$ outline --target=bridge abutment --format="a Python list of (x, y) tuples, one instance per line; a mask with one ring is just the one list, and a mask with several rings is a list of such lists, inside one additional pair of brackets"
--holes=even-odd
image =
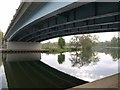
[(22, 54), (24, 53), (21, 53), (17, 54), (4, 54), (7, 55), (3, 57), (6, 57), (6, 61), (10, 61), (8, 62), (13, 61), (27, 61), (25, 62), (30, 61), (39, 61), (41, 58), (41, 53), (26, 53)]
[(41, 48), (41, 44), (38, 42), (6, 42), (6, 49), (11, 50), (40, 50)]

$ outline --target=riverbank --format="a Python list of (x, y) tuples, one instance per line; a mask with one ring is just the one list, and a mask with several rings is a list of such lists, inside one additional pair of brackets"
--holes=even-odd
[(106, 47), (106, 49), (120, 49), (120, 47)]
[[(59, 53), (70, 52), (77, 51), (81, 50), (81, 48), (75, 49), (77, 48), (62, 48), (64, 49), (58, 48), (47, 48), (49, 49), (44, 49), (48, 51), (48, 53)], [(96, 52), (101, 51), (99, 52), (104, 51), (106, 51), (106, 49), (111, 50), (111, 49), (114, 50), (120, 50), (120, 47), (98, 47), (96, 48), (97, 47), (93, 48), (93, 51), (98, 51)]]
[[(24, 50), (14, 50), (0, 49), (1, 54), (2, 53), (18, 53), (21, 52), (19, 53), (32, 52), (36, 52), (49, 53), (58, 53), (71, 52), (81, 50), (81, 48), (75, 49), (77, 48), (62, 48), (64, 49), (58, 48), (47, 48), (47, 49), (33, 50), (26, 50), (28, 49)], [(104, 51), (106, 51), (106, 49), (111, 50), (109, 49), (120, 50), (120, 47), (106, 47), (98, 48), (99, 47), (95, 48), (92, 50), (97, 51), (101, 51), (99, 52)]]
[(46, 53), (50, 51), (42, 49), (38, 50), (26, 50), (28, 49), (24, 50), (15, 50), (5, 49), (1, 49), (0, 52), (3, 53)]
[(81, 50), (81, 48), (76, 49), (74, 48), (62, 48), (64, 49), (58, 48), (51, 48), (47, 49), (44, 50), (48, 50), (48, 53), (58, 53), (71, 52)]
[[(92, 88), (118, 88), (119, 86), (118, 87), (118, 82), (120, 75), (120, 73), (110, 76), (107, 77), (99, 80), (96, 80), (96, 81), (85, 84), (74, 87), (69, 90), (75, 90), (73, 89), (80, 88), (78, 89), (83, 88), (89, 89), (88, 88), (90, 89), (91, 88), (91, 90), (92, 90)], [(102, 90), (104, 89), (100, 89)], [(116, 90), (117, 90), (118, 89), (116, 89)]]

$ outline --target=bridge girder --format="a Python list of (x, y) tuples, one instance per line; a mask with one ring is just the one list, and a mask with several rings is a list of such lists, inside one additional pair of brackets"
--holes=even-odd
[[(25, 27), (15, 34), (10, 40), (10, 41), (14, 41), (31, 42), (41, 42), (41, 41), (57, 37), (70, 35), (79, 34), (91, 33), (102, 32), (118, 31), (120, 26), (120, 19), (119, 6), (119, 2), (91, 2), (75, 8), (71, 8), (71, 9), (60, 13), (60, 12), (50, 17), (43, 20), (38, 20), (32, 23), (28, 26)], [(78, 3), (74, 3), (74, 5), (80, 3), (82, 2), (76, 2)]]

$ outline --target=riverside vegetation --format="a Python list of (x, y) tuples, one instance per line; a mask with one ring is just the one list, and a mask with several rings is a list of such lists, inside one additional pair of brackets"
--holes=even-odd
[(101, 50), (110, 49), (108, 50), (112, 49), (116, 50), (120, 50), (120, 45), (119, 41), (120, 43), (120, 38), (118, 37), (114, 37), (110, 40), (112, 41), (99, 42), (98, 40), (98, 37), (94, 35), (94, 36), (88, 34), (88, 35), (77, 36), (73, 36), (69, 43), (66, 43), (64, 39), (65, 38), (60, 37), (58, 40), (58, 42), (53, 42), (55, 43), (50, 42), (44, 43), (42, 44), (42, 48), (49, 51), (49, 53), (61, 53), (66, 52), (81, 51), (91, 51), (89, 50), (98, 51), (103, 51)]

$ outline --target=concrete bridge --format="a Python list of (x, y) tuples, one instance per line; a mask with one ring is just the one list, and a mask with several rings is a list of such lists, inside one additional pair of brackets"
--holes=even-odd
[(120, 2), (22, 2), (16, 12), (16, 13), (13, 18), (4, 37), (4, 41), (7, 42), (7, 48), (13, 49), (17, 48), (21, 49), (28, 48), (35, 49), (39, 49), (40, 45), (39, 41), (40, 42), (49, 39), (57, 37), (70, 35), (81, 34), (89, 33), (106, 32), (114, 32), (119, 30), (120, 24), (120, 11), (119, 13)]
[[(40, 49), (40, 42), (49, 39), (62, 36), (73, 35), (78, 34), (106, 32), (114, 32), (119, 30), (120, 26), (120, 2), (22, 2), (12, 20), (4, 37), (4, 42), (6, 43), (7, 49), (24, 50), (28, 49), (32, 50), (36, 50)], [(54, 69), (39, 61), (41, 57), (40, 55), (34, 56), (36, 61), (26, 62), (28, 61), (23, 62), (16, 60), (16, 58), (17, 57), (12, 54), (4, 57), (7, 60), (3, 60), (4, 65), (7, 73), (6, 75), (8, 80), (8, 86), (11, 88), (20, 88), (33, 87), (31, 88), (38, 87), (36, 88), (43, 87), (49, 88), (52, 87), (62, 87), (66, 89), (78, 85), (83, 84), (88, 82), (81, 80), (81, 81), (77, 79)], [(106, 85), (106, 82), (108, 87), (116, 88), (118, 84), (118, 75), (117, 75), (101, 80), (91, 83), (86, 84), (82, 86), (78, 86), (73, 88), (84, 88), (89, 87), (87, 88), (99, 87), (103, 86), (105, 89)], [(23, 57), (24, 55), (25, 54), (20, 55), (19, 53), (18, 57)], [(33, 58), (28, 56), (27, 60), (28, 59), (32, 59)], [(29, 65), (33, 65), (32, 66), (36, 65), (34, 68)], [(33, 79), (36, 80), (33, 84)], [(19, 62), (12, 62), (15, 60)], [(25, 60), (27, 59), (25, 58), (21, 60)], [(33, 55), (29, 54), (27, 54), (31, 56)], [(22, 58), (17, 58), (17, 59), (21, 59)], [(108, 82), (112, 81), (112, 83)], [(10, 73), (13, 72), (14, 74)], [(24, 66), (29, 66), (27, 67)]]

